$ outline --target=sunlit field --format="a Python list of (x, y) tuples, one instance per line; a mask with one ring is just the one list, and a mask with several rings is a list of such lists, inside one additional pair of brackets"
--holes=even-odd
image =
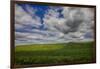
[(52, 44), (38, 44), (24, 45), (16, 46), (15, 51), (15, 64), (18, 65), (31, 65), (35, 66), (42, 65), (59, 64), (78, 64), (91, 63), (95, 62), (95, 47), (93, 43), (94, 42), (85, 42), (83, 43), (68, 43)]

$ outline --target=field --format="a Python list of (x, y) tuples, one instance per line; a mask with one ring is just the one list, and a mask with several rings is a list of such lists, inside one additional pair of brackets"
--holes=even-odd
[(24, 45), (16, 46), (15, 51), (15, 65), (34, 65), (32, 66), (45, 65), (43, 66), (48, 65), (64, 64), (78, 64), (91, 63), (95, 62), (95, 47), (93, 43), (94, 42), (86, 42), (84, 43), (69, 43), (53, 44), (40, 44)]

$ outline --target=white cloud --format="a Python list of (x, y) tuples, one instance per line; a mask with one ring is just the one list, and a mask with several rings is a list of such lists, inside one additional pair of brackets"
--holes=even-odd
[[(54, 10), (52, 10), (52, 12), (49, 12), (48, 10), (48, 14), (45, 15), (44, 22), (48, 28), (48, 29), (52, 30), (52, 29), (59, 32), (60, 33), (62, 33), (64, 38), (62, 39), (77, 39), (75, 38), (82, 39), (86, 39), (84, 40), (88, 39), (83, 36), (88, 32), (91, 32), (90, 35), (93, 34), (93, 28), (92, 28), (94, 25), (94, 20), (93, 22), (94, 18), (93, 20), (94, 16), (94, 12), (92, 11), (95, 11), (91, 8), (92, 9), (88, 8), (84, 8), (72, 7), (73, 8), (67, 7), (63, 7), (62, 13), (64, 17), (65, 18), (61, 18), (57, 17), (60, 16), (55, 14), (55, 13), (59, 14), (60, 13)], [(51, 11), (51, 9), (49, 10)], [(50, 14), (52, 15), (49, 15)]]
[[(58, 12), (58, 7), (57, 9), (53, 7), (52, 7), (49, 9), (47, 11), (44, 16), (43, 21), (44, 27), (48, 28), (46, 30), (34, 29), (30, 29), (29, 26), (38, 28), (42, 25), (41, 22), (40, 17), (35, 15), (35, 12), (38, 11), (38, 10), (31, 8), (31, 6), (26, 5), (26, 9), (29, 11), (27, 13), (21, 6), (17, 5), (15, 7), (15, 28), (17, 29), (21, 29), (19, 30), (23, 29), (29, 31), (27, 32), (15, 32), (15, 38), (16, 38), (15, 42), (18, 43), (42, 43), (63, 42), (69, 42), (84, 41), (88, 41), (94, 39), (92, 38), (85, 38), (85, 36), (88, 32), (92, 37), (93, 35), (93, 30), (94, 22), (94, 18), (93, 20), (94, 14), (93, 9), (86, 8), (66, 7), (62, 7), (62, 13)], [(59, 18), (60, 15), (63, 15), (64, 17)]]
[[(34, 15), (31, 16), (32, 12), (35, 13), (35, 10), (31, 9), (32, 8), (27, 5), (27, 8), (26, 9), (30, 12), (27, 12), (20, 6), (16, 4), (15, 7), (15, 28), (18, 29), (16, 28), (20, 29), (18, 28), (24, 28), (26, 26), (34, 26), (38, 28), (41, 24), (40, 18), (38, 16)], [(33, 17), (34, 17), (34, 18), (33, 19)]]

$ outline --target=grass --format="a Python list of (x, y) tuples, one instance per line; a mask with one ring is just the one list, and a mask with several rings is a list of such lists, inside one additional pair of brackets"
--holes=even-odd
[(95, 47), (93, 46), (93, 42), (87, 42), (83, 43), (70, 43), (54, 44), (40, 44), (24, 45), (16, 46), (15, 51), (15, 64), (18, 65), (34, 65), (45, 64), (43, 65), (48, 64), (76, 64), (87, 63), (91, 63), (95, 61)]

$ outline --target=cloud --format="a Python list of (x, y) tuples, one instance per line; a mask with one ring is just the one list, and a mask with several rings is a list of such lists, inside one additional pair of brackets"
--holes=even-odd
[[(27, 27), (28, 26), (32, 26), (38, 28), (41, 24), (40, 18), (34, 14), (33, 16), (32, 13), (32, 12), (35, 13), (35, 10), (31, 9), (31, 6), (30, 8), (27, 4), (26, 9), (29, 11), (27, 12), (20, 6), (16, 4), (15, 7), (15, 28), (17, 29), (22, 28), (20, 29)], [(32, 15), (32, 16), (31, 17), (31, 15)]]
[[(28, 5), (25, 5), (25, 9), (27, 10), (24, 10), (22, 6), (16, 4), (15, 7), (15, 31), (16, 29), (15, 36), (15, 40), (16, 44), (29, 43), (48, 43), (59, 42), (57, 43), (64, 42), (70, 42), (85, 41), (89, 41), (93, 40), (94, 32), (93, 34), (94, 18), (93, 20), (94, 16), (94, 11), (91, 7), (91, 10), (90, 8), (86, 8), (70, 7), (58, 7), (50, 6), (50, 8), (46, 10), (45, 9), (45, 13), (42, 18), (42, 20), (39, 16), (39, 14), (37, 17), (36, 12), (39, 10), (37, 9), (32, 9), (34, 8)], [(44, 28), (46, 29), (43, 29)]]
[[(63, 7), (62, 14), (64, 17), (65, 18), (61, 18), (57, 17), (60, 15), (55, 15), (55, 14), (51, 12), (52, 13), (48, 12), (49, 13), (45, 15), (44, 22), (49, 28), (52, 28), (52, 26), (54, 30), (58, 31), (63, 34), (65, 35), (69, 35), (70, 34), (69, 38), (70, 36), (70, 38), (75, 37), (80, 38), (84, 37), (84, 35), (88, 32), (92, 31), (92, 33), (94, 32), (92, 30), (94, 29), (92, 28), (94, 25), (94, 21), (93, 16), (94, 18), (93, 10), (92, 8), (92, 12), (90, 8), (80, 8), (76, 7), (78, 8), (74, 7), (70, 8), (71, 7)], [(54, 10), (55, 13), (60, 13), (58, 12)]]

